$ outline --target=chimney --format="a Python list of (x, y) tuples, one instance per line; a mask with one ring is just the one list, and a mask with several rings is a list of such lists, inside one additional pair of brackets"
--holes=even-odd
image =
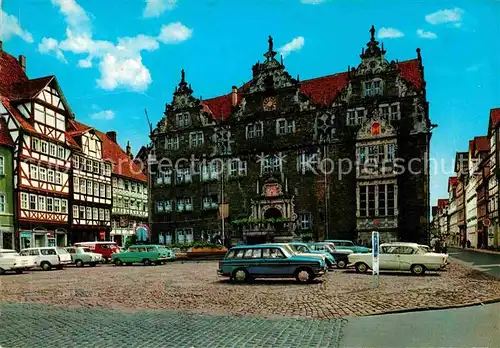
[(133, 156), (131, 150), (130, 142), (128, 141), (127, 140), (126, 152), (127, 156), (132, 159), (133, 159)]
[(236, 106), (238, 102), (237, 88), (236, 86), (232, 86), (232, 106)]
[(20, 64), (23, 71), (26, 72), (26, 56), (22, 55), (19, 55), (18, 62), (19, 60), (19, 64)]
[(115, 131), (109, 131), (105, 134), (114, 142), (117, 143), (117, 132)]

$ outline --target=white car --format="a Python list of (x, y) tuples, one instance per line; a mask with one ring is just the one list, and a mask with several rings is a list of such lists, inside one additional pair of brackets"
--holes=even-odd
[[(428, 270), (441, 270), (445, 268), (448, 263), (448, 255), (430, 252), (428, 252), (420, 245), (416, 243), (393, 243), (381, 244), (379, 250), (379, 270), (390, 270), (409, 271), (416, 275), (422, 275)], [(366, 273), (368, 269), (372, 269), (372, 253), (363, 254), (353, 253), (348, 256), (349, 260), (349, 265), (354, 266), (358, 273)]]
[(28, 256), (20, 256), (15, 250), (7, 249), (0, 249), (0, 275), (3, 274), (7, 271), (14, 271), (19, 274), (28, 269), (35, 267), (34, 259)]
[(30, 256), (34, 257), (35, 262), (36, 266), (41, 268), (46, 271), (52, 269), (53, 267), (57, 269), (61, 269), (65, 266), (72, 263), (72, 259), (70, 254), (64, 248), (58, 247), (38, 247), (36, 248), (32, 248), (22, 249), (20, 253), (21, 256)]

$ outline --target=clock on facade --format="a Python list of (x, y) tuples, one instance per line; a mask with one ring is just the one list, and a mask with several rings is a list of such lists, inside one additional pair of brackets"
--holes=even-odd
[(277, 185), (275, 184), (271, 185), (267, 185), (266, 188), (266, 196), (271, 197), (278, 196), (279, 192), (279, 189)]
[(276, 110), (276, 98), (274, 97), (268, 97), (264, 99), (263, 103), (263, 107), (264, 111), (269, 111)]

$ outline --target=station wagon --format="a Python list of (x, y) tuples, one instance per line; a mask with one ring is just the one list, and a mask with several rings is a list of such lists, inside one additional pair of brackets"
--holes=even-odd
[(116, 266), (120, 266), (124, 264), (128, 265), (132, 265), (134, 263), (141, 263), (145, 265), (158, 265), (175, 258), (175, 256), (171, 250), (162, 245), (133, 245), (128, 248), (128, 250), (117, 253), (111, 254), (111, 260)]
[(327, 269), (324, 259), (316, 257), (305, 256), (291, 252), (287, 247), (281, 244), (262, 244), (258, 245), (244, 245), (231, 248), (226, 254), (223, 260), (218, 263), (218, 275), (228, 277), (235, 282), (242, 282), (249, 281), (256, 278), (290, 278), (294, 277), (298, 282), (307, 283), (318, 277), (324, 275)]

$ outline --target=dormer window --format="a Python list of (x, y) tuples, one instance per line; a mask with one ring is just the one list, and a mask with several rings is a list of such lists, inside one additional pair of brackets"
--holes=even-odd
[(189, 125), (190, 123), (190, 114), (187, 112), (183, 112), (185, 113), (180, 113), (176, 115), (176, 123), (178, 127), (185, 127)]
[(278, 119), (276, 122), (276, 134), (281, 135), (290, 134), (295, 132), (295, 122), (291, 120), (290, 121), (285, 119)]
[(382, 84), (380, 79), (375, 79), (377, 80), (373, 80), (364, 82), (364, 96), (367, 97), (382, 95)]
[(255, 122), (257, 123), (247, 125), (246, 130), (246, 137), (247, 139), (256, 138), (261, 138), (263, 135), (263, 123), (261, 122)]
[(190, 133), (189, 138), (190, 136), (190, 147), (193, 148), (199, 147), (203, 145), (204, 141), (204, 139), (203, 132), (199, 131), (201, 132), (194, 132)]

